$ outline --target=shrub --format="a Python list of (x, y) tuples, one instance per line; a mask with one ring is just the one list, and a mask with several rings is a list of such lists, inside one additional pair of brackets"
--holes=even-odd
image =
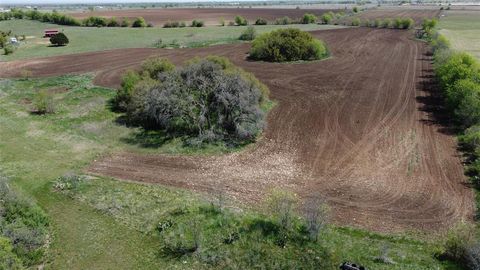
[(278, 25), (288, 25), (293, 23), (293, 20), (287, 16), (283, 17), (278, 19), (276, 19), (275, 24)]
[(131, 99), (135, 86), (141, 79), (140, 75), (137, 72), (129, 70), (122, 78), (121, 88), (117, 90), (115, 97), (111, 101), (112, 108), (114, 111), (125, 112), (129, 103), (130, 103)]
[(444, 253), (443, 255), (452, 260), (459, 262), (463, 262), (467, 255), (468, 248), (473, 246), (476, 242), (475, 230), (474, 226), (469, 224), (463, 223), (459, 223), (448, 232), (443, 245), (444, 249)]
[(313, 60), (320, 59), (328, 55), (328, 52), (323, 42), (314, 38), (310, 33), (304, 32), (297, 29), (290, 28), (288, 29), (280, 29), (261, 35), (254, 40), (250, 53), (250, 57), (253, 59), (274, 62), (279, 62), (303, 60)]
[(358, 7), (353, 7), (352, 11), (355, 13), (358, 13), (359, 10)]
[(354, 26), (360, 26), (361, 22), (359, 18), (353, 18), (351, 22), (351, 25)]
[(90, 27), (103, 27), (107, 26), (107, 21), (105, 18), (101, 17), (98, 17), (92, 16), (83, 20), (82, 24), (85, 26)]
[(5, 45), (4, 48), (4, 55), (8, 55), (13, 53), (15, 50), (14, 46), (13, 46), (9, 44), (7, 45)]
[(69, 43), (69, 39), (68, 38), (64, 33), (61, 32), (51, 37), (50, 40), (51, 44), (57, 46), (64, 46), (68, 44)]
[(164, 72), (173, 71), (176, 67), (167, 59), (156, 57), (150, 57), (142, 63), (141, 67), (142, 67), (143, 74), (141, 75), (148, 76), (152, 79), (160, 79), (159, 75)]
[(381, 27), (384, 28), (390, 28), (393, 24), (393, 23), (392, 19), (388, 18), (387, 18), (385, 19), (384, 19)]
[(53, 187), (55, 190), (62, 191), (74, 191), (78, 189), (81, 183), (85, 181), (85, 177), (83, 176), (77, 175), (73, 173), (68, 173), (60, 177), (54, 182)]
[(204, 22), (199, 20), (193, 20), (191, 24), (191, 27), (202, 27), (204, 26)]
[(221, 26), (225, 26), (225, 20), (223, 17), (219, 19), (221, 20), (219, 21), (220, 25)]
[(321, 16), (321, 20), (323, 24), (330, 24), (332, 22), (333, 18), (331, 15), (332, 14), (326, 13)]
[(124, 18), (121, 23), (120, 26), (123, 27), (129, 27), (130, 25), (130, 21), (126, 18)]
[(248, 25), (248, 23), (247, 19), (241, 16), (236, 16), (234, 20), (236, 24), (236, 25), (240, 26), (244, 26)]
[(258, 18), (255, 22), (255, 25), (267, 25), (268, 23), (268, 21), (267, 20), (262, 18)]
[(137, 28), (142, 28), (147, 26), (147, 25), (143, 17), (139, 17), (135, 19), (132, 24), (132, 27)]
[(410, 29), (414, 27), (415, 23), (413, 19), (411, 18), (406, 18), (402, 19), (402, 29)]
[(307, 223), (307, 229), (309, 233), (309, 236), (312, 241), (317, 241), (319, 232), (325, 227), (329, 219), (329, 208), (325, 201), (321, 198), (317, 196), (309, 196), (305, 201), (302, 211), (304, 218)]
[(402, 27), (402, 19), (400, 18), (395, 18), (393, 22), (393, 28), (397, 29), (401, 29)]
[(241, 40), (249, 41), (254, 40), (257, 34), (255, 28), (253, 26), (249, 26), (248, 28), (243, 31), (239, 38)]
[[(303, 25), (304, 24), (312, 24), (316, 23), (317, 19), (318, 19), (314, 14), (306, 13), (303, 17), (301, 21)], [(323, 21), (323, 17), (322, 15), (322, 19)]]
[(53, 99), (53, 95), (46, 90), (39, 90), (35, 95), (33, 101), (33, 112), (37, 113), (38, 114), (46, 114), (53, 113), (55, 112), (55, 108)]
[(11, 243), (9, 239), (0, 236), (0, 269), (11, 270), (17, 270), (24, 269), (20, 260), (13, 251), (13, 248)]
[(450, 56), (446, 62), (441, 64), (435, 60), (436, 64), (435, 70), (437, 75), (444, 90), (448, 91), (449, 88), (452, 87), (455, 82), (459, 80), (473, 78), (477, 77), (478, 79), (480, 67), (478, 63), (474, 57), (466, 53), (455, 53)]
[(117, 21), (115, 17), (110, 18), (107, 22), (107, 27), (117, 27), (121, 25), (117, 22)]
[(375, 19), (373, 25), (374, 27), (378, 28), (382, 27), (383, 23), (381, 19)]
[(185, 68), (163, 72), (159, 78), (158, 83), (144, 87), (136, 85), (127, 112), (127, 118), (136, 120), (141, 126), (163, 130), (170, 134), (179, 134), (189, 136), (193, 142), (214, 141), (223, 140), (235, 143), (240, 142), (245, 142), (253, 140), (263, 127), (263, 113), (260, 109), (260, 103), (262, 99), (262, 91), (256, 81), (247, 79), (243, 71), (238, 71), (228, 60), (221, 58), (211, 58), (191, 61)]

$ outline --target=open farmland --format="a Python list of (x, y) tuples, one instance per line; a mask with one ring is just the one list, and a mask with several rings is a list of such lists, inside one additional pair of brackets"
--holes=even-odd
[(327, 12), (336, 10), (318, 9), (310, 9), (306, 10), (298, 9), (282, 9), (260, 8), (174, 8), (166, 9), (137, 9), (106, 11), (99, 11), (79, 13), (72, 13), (71, 15), (76, 18), (81, 19), (91, 16), (98, 16), (108, 18), (113, 17), (134, 19), (137, 17), (142, 17), (148, 22), (152, 23), (156, 26), (160, 26), (169, 21), (184, 21), (188, 23), (194, 19), (202, 20), (208, 25), (219, 25), (222, 17), (226, 22), (233, 21), (235, 16), (243, 16), (252, 23), (259, 18), (263, 18), (269, 21), (275, 21), (275, 19), (287, 16), (293, 19), (302, 17), (307, 12), (319, 16)]
[(442, 16), (440, 17), (439, 26), (441, 28), (440, 32), (450, 40), (454, 49), (468, 52), (480, 59), (480, 19), (480, 9), (473, 9), (471, 10), (451, 10), (442, 12)]
[(269, 115), (267, 129), (262, 139), (255, 145), (242, 152), (219, 156), (175, 156), (154, 154), (146, 155), (130, 152), (117, 153), (91, 164), (89, 172), (123, 179), (164, 184), (207, 192), (219, 187), (238, 201), (250, 204), (260, 201), (265, 192), (274, 187), (288, 188), (303, 196), (313, 192), (323, 195), (333, 207), (336, 222), (381, 231), (426, 230), (444, 228), (456, 221), (471, 218), (474, 210), (471, 191), (466, 185), (460, 158), (457, 153), (455, 139), (432, 113), (437, 106), (437, 99), (431, 95), (431, 65), (425, 44), (412, 40), (409, 33), (389, 30), (375, 30), (363, 28), (313, 32), (315, 36), (324, 39), (331, 49), (333, 58), (318, 62), (291, 64), (256, 63), (245, 60), (249, 44), (222, 45), (205, 48), (172, 50), (140, 49), (118, 50), (0, 63), (0, 77), (18, 76), (24, 68), (32, 71), (35, 76), (50, 76), (68, 73), (96, 72), (95, 83), (104, 86), (117, 86), (123, 70), (138, 66), (141, 61), (151, 55), (161, 55), (178, 64), (194, 56), (225, 55), (236, 64), (255, 74), (260, 80), (268, 85), (278, 105)]
[(439, 9), (407, 9), (399, 8), (385, 9), (379, 8), (377, 9), (369, 9), (360, 13), (358, 16), (361, 20), (367, 20), (384, 19), (391, 18), (389, 19), (400, 18), (412, 18), (418, 26), (425, 18), (433, 18), (438, 16), (440, 12)]

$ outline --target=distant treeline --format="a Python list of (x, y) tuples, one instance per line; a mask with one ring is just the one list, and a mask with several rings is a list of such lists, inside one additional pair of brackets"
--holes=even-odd
[(56, 11), (51, 12), (41, 12), (37, 10), (30, 10), (26, 11), (19, 9), (12, 9), (11, 11), (7, 12), (0, 13), (0, 21), (14, 19), (27, 19), (34, 20), (47, 23), (51, 23), (61, 25), (75, 26), (96, 27), (150, 27), (154, 25), (150, 24), (147, 24), (143, 18), (141, 17), (136, 18), (132, 23), (127, 18), (123, 18), (120, 22), (115, 18), (105, 18), (101, 17), (91, 16), (82, 20), (77, 19), (69, 15), (63, 14)]

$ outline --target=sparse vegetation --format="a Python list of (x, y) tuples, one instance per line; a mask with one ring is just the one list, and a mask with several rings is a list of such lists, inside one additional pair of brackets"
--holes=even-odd
[(328, 51), (323, 42), (314, 38), (311, 34), (292, 28), (282, 29), (261, 35), (254, 40), (250, 53), (250, 58), (257, 60), (261, 60), (273, 62), (280, 62), (304, 60), (306, 61), (322, 59), (328, 55)]

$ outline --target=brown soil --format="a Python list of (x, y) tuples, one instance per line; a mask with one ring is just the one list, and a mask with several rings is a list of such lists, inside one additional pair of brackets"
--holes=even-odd
[(169, 21), (184, 21), (188, 23), (195, 19), (203, 20), (208, 25), (219, 25), (222, 17), (228, 24), (228, 21), (233, 21), (235, 16), (239, 15), (244, 17), (252, 23), (258, 18), (263, 18), (269, 21), (273, 21), (278, 18), (288, 16), (293, 19), (300, 18), (306, 13), (312, 13), (318, 16), (331, 10), (317, 9), (311, 9), (307, 10), (297, 9), (253, 8), (178, 8), (172, 9), (133, 9), (125, 10), (103, 11), (99, 11), (79, 13), (72, 13), (71, 15), (76, 18), (81, 19), (91, 16), (99, 16), (108, 18), (112, 17), (121, 18), (128, 18), (132, 20), (138, 17), (143, 17), (146, 21), (155, 25), (160, 26)]
[(246, 61), (249, 44), (224, 45), (198, 49), (163, 50), (159, 49), (126, 49), (12, 62), (0, 63), (0, 77), (18, 76), (22, 68), (28, 68), (36, 76), (48, 76), (69, 73), (97, 72), (95, 83), (107, 86), (117, 86), (121, 73), (127, 68), (136, 67), (144, 59), (153, 54), (165, 56), (178, 63), (195, 56), (215, 54), (227, 56), (236, 64), (253, 73), (271, 88), (271, 97), (279, 103), (268, 116), (268, 126), (259, 142), (243, 152), (218, 156), (200, 157), (119, 153), (100, 160), (91, 165), (89, 172), (130, 180), (164, 184), (208, 192), (221, 188), (232, 197), (248, 204), (257, 204), (272, 187), (294, 190), (301, 197), (316, 193), (325, 197), (334, 210), (335, 222), (372, 229), (377, 231), (432, 230), (443, 228), (458, 220), (471, 218), (474, 212), (473, 193), (466, 184), (460, 157), (456, 150), (456, 140), (440, 122), (438, 100), (435, 96), (436, 88), (432, 83), (431, 58), (424, 43), (414, 41), (408, 31), (360, 28), (312, 32), (315, 36), (323, 39), (331, 49), (332, 57), (324, 61), (296, 64), (281, 64)]

